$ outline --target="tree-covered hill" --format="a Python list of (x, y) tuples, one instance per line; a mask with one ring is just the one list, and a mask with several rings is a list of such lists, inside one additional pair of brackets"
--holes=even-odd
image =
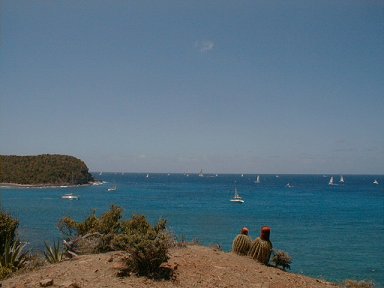
[(88, 172), (88, 168), (84, 162), (72, 156), (62, 155), (55, 155), (43, 154), (45, 155), (29, 156), (0, 155), (0, 183), (9, 183), (31, 185), (74, 185), (85, 184), (94, 181), (92, 175)]

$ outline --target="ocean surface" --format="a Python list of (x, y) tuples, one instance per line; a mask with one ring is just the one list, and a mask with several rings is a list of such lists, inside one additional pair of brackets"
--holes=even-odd
[[(244, 225), (248, 227), (252, 238), (258, 237), (262, 226), (271, 226), (271, 240), (274, 248), (288, 253), (293, 259), (291, 271), (297, 273), (337, 282), (347, 279), (375, 281), (376, 287), (384, 287), (384, 176), (354, 175), (344, 175), (344, 184), (339, 183), (339, 175), (334, 175), (335, 185), (328, 185), (331, 175), (260, 175), (260, 183), (255, 183), (257, 175), (205, 175), (201, 178), (196, 174), (153, 174), (133, 173), (103, 173), (102, 175), (94, 174), (96, 178), (107, 182), (99, 186), (56, 188), (0, 188), (0, 206), (20, 221), (19, 234), (22, 239), (29, 242), (32, 250), (42, 249), (45, 241), (51, 242), (61, 236), (56, 226), (60, 219), (67, 215), (82, 222), (95, 208), (97, 215), (101, 215), (114, 204), (124, 208), (124, 218), (130, 218), (132, 214), (143, 214), (153, 223), (162, 218), (167, 219), (169, 228), (179, 239), (193, 240), (207, 246), (218, 244), (226, 251), (230, 251), (233, 239)], [(242, 205), (230, 202), (236, 188), (245, 201)], [(67, 193), (73, 193), (80, 196), (79, 200), (65, 200), (60, 197)], [(117, 191), (113, 192), (106, 191), (113, 185), (117, 185)], [(378, 185), (372, 184), (375, 179), (379, 181)]]

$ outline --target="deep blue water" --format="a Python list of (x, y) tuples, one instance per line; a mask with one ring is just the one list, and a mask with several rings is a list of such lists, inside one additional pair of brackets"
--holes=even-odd
[[(261, 175), (261, 183), (255, 184), (256, 175), (207, 175), (200, 177), (192, 174), (188, 177), (182, 174), (151, 174), (147, 179), (145, 174), (104, 173), (100, 178), (108, 183), (98, 186), (67, 188), (22, 189), (18, 188), (0, 188), (0, 203), (2, 207), (20, 220), (19, 232), (22, 239), (29, 241), (31, 249), (42, 249), (44, 241), (52, 241), (60, 236), (56, 226), (59, 220), (67, 215), (82, 222), (95, 208), (98, 215), (108, 210), (113, 203), (125, 209), (125, 219), (134, 214), (144, 214), (153, 223), (162, 218), (167, 219), (169, 227), (177, 237), (189, 240), (197, 240), (204, 245), (220, 244), (225, 251), (229, 251), (233, 239), (243, 226), (250, 228), (250, 234), (253, 239), (259, 236), (260, 227), (267, 225), (271, 227), (271, 238), (274, 248), (282, 250), (291, 255), (293, 259), (290, 271), (332, 281), (342, 281), (346, 279), (373, 280), (377, 287), (384, 287), (384, 176), (370, 176), (344, 175), (345, 183), (341, 185), (328, 186), (329, 176), (319, 175)], [(233, 195), (235, 186), (245, 200), (245, 204), (235, 204), (229, 201)], [(80, 200), (69, 201), (60, 199), (62, 195), (71, 192), (80, 196)], [(107, 192), (107, 188), (114, 184), (119, 188), (116, 192)], [(378, 179), (379, 185), (372, 184), (374, 179)], [(286, 187), (287, 182), (291, 184), (291, 188)], [(337, 181), (339, 176), (333, 175)]]

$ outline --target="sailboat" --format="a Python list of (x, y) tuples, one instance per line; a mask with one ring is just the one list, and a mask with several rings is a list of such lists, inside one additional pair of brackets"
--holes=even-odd
[(229, 200), (232, 202), (241, 204), (245, 202), (244, 201), (240, 195), (238, 194), (237, 189), (235, 186), (235, 192), (233, 198)]
[(333, 176), (331, 176), (331, 177), (328, 184), (331, 185), (335, 185), (334, 182)]
[(256, 178), (255, 184), (256, 183), (260, 183), (260, 178), (259, 174)]
[(341, 174), (339, 182), (342, 183), (344, 183), (344, 179), (342, 175)]
[(203, 171), (202, 169), (201, 169), (198, 175), (199, 177), (203, 177), (204, 176)]
[(373, 184), (378, 185), (379, 184), (378, 180), (375, 179), (373, 182)]

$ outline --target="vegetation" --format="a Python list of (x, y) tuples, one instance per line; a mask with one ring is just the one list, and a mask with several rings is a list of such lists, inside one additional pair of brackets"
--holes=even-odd
[(286, 252), (277, 250), (273, 250), (273, 254), (272, 261), (274, 263), (275, 267), (281, 266), (283, 270), (290, 269), (290, 264), (292, 263), (292, 259)]
[(12, 245), (16, 238), (16, 230), (19, 224), (18, 220), (17, 220), (13, 218), (8, 214), (0, 210), (0, 255), (3, 255), (5, 250), (6, 250), (6, 245), (7, 241), (10, 241), (9, 245)]
[[(77, 222), (69, 217), (66, 217), (59, 221), (58, 227), (64, 236), (71, 238), (76, 245), (75, 249), (81, 253), (95, 253), (115, 250), (111, 245), (112, 240), (122, 233), (122, 208), (113, 205), (112, 208), (100, 217), (97, 217), (95, 210), (82, 222)], [(78, 240), (74, 238), (78, 236)]]
[[(76, 243), (75, 249), (80, 254), (84, 252), (84, 247), (87, 249), (93, 245), (93, 253), (114, 250), (125, 250), (131, 255), (127, 261), (128, 270), (141, 276), (146, 276), (154, 278), (164, 277), (163, 271), (160, 265), (168, 260), (168, 250), (173, 243), (173, 239), (168, 232), (166, 226), (166, 221), (162, 219), (156, 225), (152, 226), (143, 215), (133, 215), (131, 219), (126, 221), (122, 220), (122, 209), (116, 206), (112, 206), (111, 209), (100, 217), (96, 216), (95, 211), (83, 222), (79, 222), (67, 217), (61, 220), (58, 225), (61, 232), (65, 235), (72, 238), (72, 243)], [(94, 241), (83, 243), (85, 241), (89, 241), (89, 237)]]
[(158, 278), (163, 277), (168, 278), (172, 275), (165, 275), (161, 273), (163, 272), (160, 268), (162, 263), (166, 262), (169, 258), (168, 251), (172, 243), (172, 239), (166, 229), (166, 220), (160, 220), (156, 225), (152, 226), (148, 223), (145, 217), (141, 215), (134, 215), (130, 221), (123, 223), (123, 233), (114, 239), (113, 244), (116, 247), (125, 247), (131, 256), (127, 261), (128, 266), (130, 271), (136, 273), (140, 276), (148, 276), (154, 278)]
[(9, 268), (13, 270), (16, 270), (21, 267), (25, 262), (27, 258), (27, 252), (24, 251), (24, 246), (25, 248), (26, 243), (22, 243), (19, 241), (13, 241), (13, 244), (11, 244), (13, 240), (7, 239), (5, 245), (5, 249), (3, 253), (0, 258), (0, 266)]
[(0, 210), (0, 280), (5, 278), (9, 276), (12, 272), (22, 267), (27, 259), (27, 252), (23, 251), (26, 244), (20, 242), (16, 237), (16, 230), (19, 222), (6, 213)]
[(81, 160), (71, 156), (63, 155), (53, 155), (43, 154), (45, 155), (31, 156), (8, 156), (0, 155), (0, 183), (10, 183), (30, 185), (71, 185), (86, 184), (94, 180), (92, 176), (88, 171), (86, 164)]
[(45, 243), (45, 248), (44, 255), (46, 260), (50, 263), (56, 263), (62, 261), (64, 257), (64, 253), (62, 248), (61, 248), (59, 240), (58, 240), (56, 245), (56, 242), (54, 242), (53, 247), (48, 245), (45, 241), (44, 245)]

